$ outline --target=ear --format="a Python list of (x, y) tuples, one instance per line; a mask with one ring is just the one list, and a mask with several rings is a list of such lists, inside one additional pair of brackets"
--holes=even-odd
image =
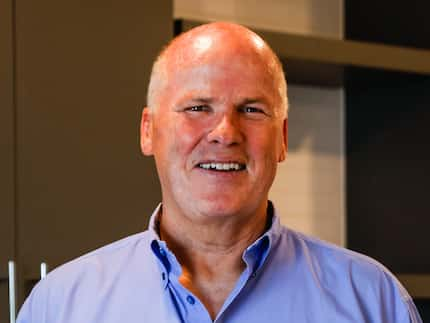
[(282, 149), (279, 158), (278, 162), (281, 162), (285, 160), (287, 156), (288, 148), (288, 120), (286, 117), (283, 122), (283, 132), (282, 134), (283, 138), (282, 145)]
[(153, 122), (152, 118), (153, 118), (152, 112), (149, 107), (145, 107), (142, 112), (142, 115), (140, 127), (140, 142), (141, 150), (144, 155), (148, 156), (153, 154), (152, 144), (153, 138), (153, 128), (152, 122)]

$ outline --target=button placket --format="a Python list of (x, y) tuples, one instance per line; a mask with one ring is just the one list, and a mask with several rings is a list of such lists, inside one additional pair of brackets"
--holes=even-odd
[(186, 319), (187, 317), (187, 322), (206, 323), (210, 323), (214, 322), (212, 321), (208, 312), (204, 305), (200, 302), (199, 301), (195, 296), (188, 294), (185, 298), (185, 299), (188, 304), (187, 308), (187, 312)]

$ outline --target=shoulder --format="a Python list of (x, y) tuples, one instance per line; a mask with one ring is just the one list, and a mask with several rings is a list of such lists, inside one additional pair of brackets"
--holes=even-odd
[[(309, 273), (308, 277), (314, 282), (319, 294), (325, 294), (327, 298), (333, 300), (337, 306), (343, 302), (350, 305), (355, 304), (360, 307), (365, 308), (368, 313), (373, 313), (374, 316), (388, 316), (395, 312), (395, 317), (419, 317), (410, 295), (392, 273), (381, 263), (367, 256), (295, 231), (287, 228), (283, 228), (278, 248), (281, 254), (287, 253), (286, 261), (293, 256), (295, 265), (302, 272)], [(421, 322), (417, 319), (411, 322)], [(399, 322), (393, 318), (393, 322)]]
[[(37, 283), (21, 309), (18, 322), (42, 322), (37, 318), (53, 316), (54, 312), (48, 309), (56, 309), (55, 315), (59, 315), (65, 307), (79, 302), (81, 308), (98, 306), (103, 292), (118, 288), (123, 289), (132, 284), (145, 283), (145, 279), (150, 279), (150, 274), (156, 264), (152, 262), (150, 246), (151, 235), (146, 231), (125, 238), (95, 250), (58, 267), (51, 272), (42, 280)], [(45, 322), (56, 322), (59, 317), (53, 317), (49, 320)], [(33, 317), (27, 321), (26, 317)]]
[(365, 255), (317, 238), (286, 228), (284, 228), (284, 235), (288, 237), (289, 241), (294, 245), (298, 252), (304, 253), (308, 253), (308, 255), (328, 264), (334, 263), (335, 265), (341, 267), (348, 266), (356, 266), (365, 271), (368, 270), (371, 272), (385, 272), (389, 273), (387, 269), (380, 263), (374, 259)]
[(341, 279), (344, 277), (353, 281), (357, 280), (362, 285), (368, 283), (374, 285), (376, 281), (383, 280), (388, 282), (399, 289), (402, 297), (409, 298), (408, 294), (392, 273), (383, 265), (374, 259), (365, 255), (336, 245), (295, 231), (290, 229), (284, 228), (283, 234), (286, 238), (289, 245), (295, 249), (295, 253), (303, 257), (303, 261), (310, 266), (319, 266), (317, 272), (326, 279), (330, 279), (330, 275), (336, 275), (337, 280)]
[(81, 256), (58, 267), (48, 274), (45, 279), (47, 282), (64, 279), (69, 279), (75, 276), (80, 276), (83, 271), (89, 273), (93, 271), (102, 272), (105, 274), (119, 270), (125, 263), (132, 261), (133, 256), (138, 256), (143, 257), (149, 254), (149, 250), (150, 238), (148, 232), (144, 231), (124, 238), (104, 246)]

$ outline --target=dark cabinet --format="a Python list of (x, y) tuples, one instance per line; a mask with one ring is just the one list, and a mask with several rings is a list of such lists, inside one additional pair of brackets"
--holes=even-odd
[(14, 127), (13, 80), (13, 29), (12, 0), (2, 0), (0, 3), (0, 323), (4, 323), (9, 322), (8, 263), (8, 259), (13, 259), (15, 252), (14, 216), (15, 202), (15, 191), (14, 178), (15, 180)]
[(430, 242), (428, 232), (430, 225), (428, 195), (428, 184), (430, 180), (430, 152), (428, 146), (430, 115), (430, 77), (426, 75), (417, 75), (379, 71), (350, 69), (348, 76), (348, 81), (346, 85), (347, 124), (348, 232), (348, 243), (349, 247), (376, 258), (397, 274), (429, 275), (430, 271)]
[[(1, 77), (0, 138), (1, 142), (0, 177), (1, 220), (0, 233), (0, 302), (2, 315), (7, 289), (7, 261), (12, 258), (17, 263), (18, 304), (21, 304), (29, 290), (39, 278), (40, 262), (46, 262), (52, 268), (98, 247), (144, 229), (150, 214), (160, 199), (157, 176), (152, 160), (141, 156), (139, 144), (139, 124), (141, 111), (146, 101), (146, 89), (152, 62), (161, 48), (172, 36), (172, 4), (171, 0), (131, 1), (16, 1), (13, 5), (12, 0), (0, 3), (1, 40), (7, 51), (1, 51)], [(0, 323), (6, 322), (7, 316), (1, 316)]]
[[(404, 63), (423, 66), (415, 73), (411, 70), (396, 73), (383, 70), (360, 69), (352, 68), (348, 69), (345, 91), (346, 103), (347, 163), (348, 247), (363, 252), (377, 259), (392, 269), (412, 294), (424, 322), (430, 322), (430, 239), (428, 235), (430, 206), (428, 199), (430, 175), (430, 153), (428, 142), (430, 135), (430, 71), (429, 39), (430, 27), (428, 16), (430, 2), (417, 0), (403, 2), (362, 0), (345, 2), (345, 37), (348, 39), (402, 46), (428, 56), (422, 62), (403, 56)], [(389, 55), (383, 55), (388, 62), (393, 58)]]

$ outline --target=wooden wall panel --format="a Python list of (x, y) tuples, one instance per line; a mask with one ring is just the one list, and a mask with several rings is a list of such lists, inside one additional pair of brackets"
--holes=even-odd
[(15, 188), (14, 177), (14, 126), (13, 73), (13, 15), (12, 0), (0, 0), (0, 279), (5, 279), (7, 276), (7, 260), (14, 258), (14, 192)]
[(18, 1), (16, 11), (17, 45), (17, 114), (18, 144), (18, 220), (20, 261), (23, 266), (22, 279), (31, 280), (38, 276), (39, 262), (47, 261), (51, 268), (95, 248), (145, 228), (149, 216), (160, 199), (159, 187), (153, 160), (141, 156), (139, 145), (139, 125), (141, 110), (145, 103), (146, 88), (152, 61), (162, 46), (172, 36), (172, 5), (170, 0), (132, 1), (65, 1), (44, 0), (40, 1)]

